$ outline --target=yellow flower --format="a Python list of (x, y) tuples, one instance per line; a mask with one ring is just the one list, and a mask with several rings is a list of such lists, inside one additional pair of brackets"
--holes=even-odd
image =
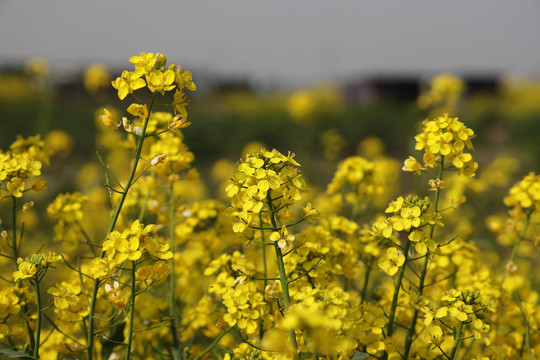
[(79, 298), (71, 290), (71, 289), (67, 287), (63, 284), (56, 284), (56, 286), (48, 289), (48, 293), (54, 296), (54, 303), (57, 308), (62, 309), (68, 309), (72, 305), (77, 305)]
[(97, 258), (92, 259), (91, 263), (88, 269), (89, 275), (94, 278), (98, 279), (102, 279), (110, 277), (112, 275), (112, 271), (116, 265), (116, 262), (111, 262), (106, 259), (101, 258), (97, 257)]
[(127, 111), (131, 114), (135, 116), (139, 116), (142, 119), (146, 119), (148, 116), (148, 110), (146, 105), (144, 105), (133, 103), (127, 109)]
[(126, 304), (126, 300), (124, 295), (123, 297), (118, 281), (114, 281), (113, 286), (109, 284), (105, 284), (105, 290), (113, 304), (121, 308), (124, 308)]
[(467, 313), (472, 313), (472, 307), (469, 305), (467, 305), (463, 302), (458, 300), (452, 303), (451, 306), (448, 310), (449, 314), (453, 317), (462, 322), (463, 322), (467, 321), (468, 317)]
[(104, 114), (99, 116), (99, 118), (106, 127), (114, 129), (118, 128), (120, 126), (120, 122), (116, 120), (113, 114), (108, 109), (104, 108), (104, 110), (103, 108)]
[(490, 326), (486, 324), (485, 325), (481, 319), (476, 319), (472, 321), (473, 329), (473, 334), (475, 339), (478, 340), (483, 340), (485, 344), (485, 345), (489, 346), (491, 343), (491, 341), (487, 336), (490, 330)]
[(193, 83), (192, 78), (192, 73), (189, 71), (181, 72), (182, 68), (181, 66), (178, 66), (175, 73), (175, 79), (179, 89), (181, 90), (185, 88), (186, 88), (191, 91), (195, 91), (197, 86)]
[(135, 220), (132, 224), (129, 233), (134, 236), (139, 236), (143, 237), (150, 233), (155, 228), (155, 224), (152, 224), (145, 226), (142, 224), (140, 224), (139, 220)]
[(414, 172), (415, 174), (420, 175), (423, 170), (425, 170), (425, 168), (421, 166), (421, 165), (413, 156), (409, 156), (409, 158), (404, 161), (404, 165), (401, 170), (405, 171)]
[(15, 197), (22, 197), (24, 189), (25, 189), (25, 185), (24, 181), (20, 178), (16, 177), (13, 177), (10, 182), (7, 183), (7, 188), (10, 194)]
[[(137, 268), (135, 276), (137, 280), (141, 281), (145, 281), (151, 279), (154, 273), (152, 264), (147, 266), (144, 266)], [(108, 285), (107, 283), (106, 286)]]
[(170, 250), (170, 246), (168, 242), (164, 239), (157, 237), (149, 237), (145, 239), (145, 243), (144, 248), (148, 253), (156, 258), (163, 260), (167, 260), (172, 258), (173, 254)]
[(172, 70), (168, 70), (164, 72), (158, 70), (154, 70), (146, 75), (146, 79), (148, 83), (148, 88), (153, 92), (159, 92), (163, 95), (167, 91), (169, 91), (175, 88), (174, 82), (175, 78), (175, 74)]
[(57, 254), (53, 252), (49, 252), (47, 253), (41, 253), (40, 255), (43, 257), (42, 266), (47, 267), (45, 266), (50, 266), (55, 264), (62, 260), (62, 256)]
[(435, 325), (436, 326), (432, 326), (427, 329), (424, 336), (425, 340), (432, 344), (436, 346), (439, 346), (444, 342), (445, 338), (444, 334), (441, 328), (440, 327)]
[(391, 276), (395, 275), (399, 269), (405, 262), (405, 256), (401, 253), (400, 253), (396, 247), (392, 247), (386, 250), (388, 251), (380, 258), (378, 262), (378, 266), (386, 273)]
[(9, 329), (8, 326), (4, 324), (0, 324), (0, 340), (4, 339), (6, 335), (10, 334), (9, 333)]
[(5, 286), (0, 291), (0, 318), (4, 319), (5, 318), (12, 314), (17, 314), (21, 308), (20, 304), (21, 300), (16, 294), (17, 294), (18, 287), (9, 286)]
[(13, 273), (14, 280), (21, 280), (32, 277), (36, 274), (37, 270), (37, 269), (36, 265), (25, 261), (23, 261), (23, 262), (19, 264), (18, 270)]
[(38, 179), (32, 186), (32, 190), (38, 192), (45, 190), (47, 186), (47, 183), (45, 179)]
[(279, 248), (283, 248), (287, 246), (287, 241), (294, 241), (295, 239), (294, 235), (289, 235), (287, 229), (285, 225), (283, 225), (280, 232), (273, 232), (270, 236), (270, 240), (275, 242), (277, 241)]
[(302, 208), (303, 219), (307, 222), (310, 223), (311, 220), (317, 220), (319, 217), (319, 212), (315, 209), (312, 207), (311, 203), (307, 203), (305, 207)]
[(112, 82), (112, 86), (118, 91), (118, 97), (122, 100), (130, 93), (145, 86), (146, 86), (146, 81), (140, 77), (145, 73), (139, 71), (131, 72), (127, 71), (123, 71), (122, 75)]
[(108, 72), (106, 67), (102, 64), (91, 64), (86, 70), (84, 74), (84, 82), (83, 80), (85, 90), (93, 94), (98, 93), (102, 89), (106, 87), (110, 80), (110, 76)]
[(132, 56), (129, 60), (129, 62), (133, 63), (135, 67), (136, 71), (140, 72), (141, 75), (146, 74), (153, 70), (155, 68), (157, 60), (160, 54), (159, 53), (155, 54), (151, 53), (142, 52), (137, 56)]
[(513, 207), (520, 209), (528, 209), (533, 207), (537, 210), (540, 210), (540, 175), (536, 175), (533, 171), (527, 175), (510, 189), (509, 195), (504, 198), (504, 202), (506, 206)]
[(188, 100), (186, 99), (186, 95), (184, 91), (181, 91), (177, 89), (177, 90), (174, 95), (173, 100), (173, 104), (175, 111), (175, 113), (177, 113), (184, 116), (185, 118), (187, 115), (186, 107), (188, 104)]

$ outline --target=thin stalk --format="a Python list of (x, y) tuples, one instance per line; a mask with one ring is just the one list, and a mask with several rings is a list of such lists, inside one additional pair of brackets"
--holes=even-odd
[[(141, 155), (146, 132), (148, 121), (150, 117), (156, 96), (154, 92), (148, 110), (149, 116), (144, 120), (141, 135), (139, 138), (134, 161), (127, 181), (117, 206), (115, 210), (107, 231), (107, 235), (113, 231), (120, 215), (124, 203), (130, 188), (132, 185)], [(94, 355), (94, 316), (97, 296), (99, 285), (99, 279), (94, 279), (92, 294), (88, 317), (87, 352), (87, 360), (92, 360)], [(102, 251), (99, 257), (103, 258), (106, 252)]]
[(234, 328), (234, 326), (231, 326), (218, 336), (203, 352), (193, 359), (194, 360), (199, 360), (202, 358), (212, 350), (226, 334)]
[(359, 206), (360, 202), (360, 197), (358, 189), (354, 189), (356, 190), (356, 192), (352, 208), (351, 213), (351, 220), (355, 222), (358, 215)]
[[(274, 246), (279, 273), (281, 287), (282, 289), (285, 311), (289, 310), (290, 302), (290, 296), (288, 286), (288, 281), (287, 276), (285, 270), (283, 259), (283, 255), (279, 246), (277, 242), (274, 242)], [(279, 231), (276, 222), (275, 215), (276, 215), (272, 205), (271, 194), (270, 189), (267, 194), (267, 202), (269, 207), (270, 213), (270, 218), (273, 231)], [(289, 332), (289, 336), (294, 349), (298, 350), (298, 346), (296, 338), (295, 332), (292, 328)]]
[(12, 196), (12, 221), (13, 219), (12, 228), (12, 243), (13, 253), (14, 255), (13, 259), (16, 265), (16, 269), (18, 270), (18, 265), (17, 260), (19, 256), (19, 246), (17, 242), (17, 201), (15, 196)]
[(473, 339), (467, 346), (464, 351), (459, 358), (459, 360), (464, 360), (466, 355), (467, 355), (470, 350), (474, 344), (475, 340)]
[(33, 286), (36, 297), (37, 303), (37, 320), (35, 332), (35, 342), (33, 352), (33, 357), (37, 359), (39, 358), (40, 337), (41, 333), (42, 312), (41, 303), (41, 298), (39, 285), (39, 281), (36, 281), (36, 283), (34, 287)]
[(515, 297), (515, 301), (519, 308), (522, 315), (524, 319), (525, 325), (525, 332), (523, 341), (520, 350), (520, 357), (521, 357), (524, 351), (525, 347), (526, 347), (530, 359), (534, 359), (534, 357), (531, 350), (530, 341), (530, 328), (529, 321), (526, 315), (519, 296), (516, 292)]
[(461, 335), (463, 327), (463, 322), (460, 322), (460, 324), (456, 333), (455, 336), (454, 344), (451, 351), (449, 358), (451, 360), (453, 360), (455, 357), (462, 339), (461, 340)]
[(408, 255), (409, 250), (411, 241), (408, 238), (404, 251), (405, 261), (403, 265), (401, 266), (395, 286), (391, 307), (389, 316), (389, 320), (387, 328), (387, 337), (391, 337), (394, 331), (395, 315), (398, 303), (399, 295), (404, 274), (406, 265), (407, 265)]
[[(12, 241), (13, 257), (13, 261), (17, 270), (19, 269), (19, 265), (17, 261), (20, 255), (20, 248), (22, 241), (22, 234), (21, 236), (21, 240), (18, 244), (17, 239), (17, 198), (14, 196), (12, 196)], [(34, 335), (32, 328), (28, 319), (25, 320), (27, 331), (29, 338), (30, 347), (35, 349), (36, 345)], [(23, 306), (23, 310), (25, 314), (28, 314), (29, 312), (28, 304), (26, 302)], [(17, 286), (20, 287), (21, 282), (17, 280)]]
[[(138, 221), (142, 223), (146, 212), (147, 206), (151, 191), (150, 187), (148, 187), (146, 192), (145, 195), (144, 200), (139, 214)], [(154, 176), (156, 170), (152, 169), (151, 174), (151, 176)]]
[[(262, 246), (262, 256), (263, 262), (264, 280), (264, 284), (266, 290), (268, 274), (267, 269), (266, 249), (266, 246)], [(263, 222), (262, 221), (262, 216), (263, 215), (259, 214), (259, 218), (261, 226), (260, 230), (261, 234), (261, 241), (265, 242), (264, 241), (264, 230), (262, 226)]]
[[(418, 319), (419, 315), (419, 308), (415, 307), (411, 321), (410, 326), (407, 332), (405, 344), (405, 348), (403, 358), (406, 359), (408, 358), (412, 343), (414, 340), (414, 335), (416, 327), (416, 323)], [(420, 275), (418, 288), (417, 293), (419, 299), (422, 296), (424, 288), (425, 279), (427, 274), (427, 270), (430, 258), (429, 256), (426, 256), (424, 262), (421, 274)], [(434, 211), (436, 215), (438, 212), (438, 208), (440, 196), (440, 190), (438, 187), (436, 190), (434, 204)], [(444, 163), (445, 157), (441, 155), (441, 160), (438, 175), (438, 179), (442, 181), (444, 167)], [(430, 231), (430, 239), (433, 239), (435, 227), (435, 225), (432, 225)]]
[(131, 292), (129, 322), (128, 336), (125, 355), (125, 359), (128, 360), (131, 358), (131, 351), (133, 338), (135, 306), (136, 294), (136, 281), (135, 277), (136, 267), (136, 262), (132, 260), (131, 279)]
[(526, 231), (530, 223), (530, 219), (533, 212), (534, 211), (529, 211), (527, 214), (526, 220), (524, 224), (523, 228), (519, 234), (517, 242), (515, 243), (510, 256), (508, 263), (513, 262), (514, 262), (517, 252), (518, 247), (525, 236)]
[[(263, 261), (263, 269), (264, 277), (263, 275), (264, 283), (264, 287), (265, 291), (268, 284), (268, 275), (267, 266), (266, 251), (266, 247), (264, 244), (262, 247), (262, 254), (261, 254)], [(260, 227), (261, 241), (264, 242), (264, 232), (263, 225), (262, 216), (259, 212), (259, 221)], [(259, 336), (262, 340), (264, 334), (263, 323), (261, 320), (260, 327)]]
[[(170, 325), (173, 342), (173, 347), (172, 351), (173, 357), (176, 360), (179, 349), (179, 343), (176, 331), (177, 327), (177, 323), (175, 313), (175, 266), (174, 255), (170, 260), (170, 265), (171, 271), (169, 277), (169, 290), (168, 294), (169, 298), (169, 315), (171, 319)], [(176, 248), (175, 241), (175, 207), (174, 184), (172, 181), (169, 188), (170, 205), (169, 226), (169, 250), (174, 253)]]
[(371, 272), (372, 265), (372, 261), (369, 261), (369, 263), (366, 263), (366, 271), (364, 277), (364, 283), (362, 291), (362, 302), (364, 302), (366, 301), (368, 286), (370, 276)]

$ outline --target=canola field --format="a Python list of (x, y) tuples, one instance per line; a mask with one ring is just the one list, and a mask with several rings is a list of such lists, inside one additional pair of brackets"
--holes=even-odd
[[(196, 74), (169, 62), (164, 54), (142, 53), (127, 60), (126, 70), (114, 80), (100, 64), (87, 69), (84, 87), (96, 103), (91, 156), (82, 156), (73, 150), (85, 146), (63, 128), (14, 137), (0, 152), (0, 359), (290, 359), (449, 359), (537, 359), (540, 355), (539, 247), (540, 243), (540, 175), (536, 175), (538, 149), (533, 120), (540, 116), (532, 89), (509, 90), (504, 98), (466, 99), (466, 84), (450, 73), (434, 77), (410, 110), (393, 113), (393, 122), (372, 126), (378, 133), (355, 138), (340, 118), (345, 106), (329, 91), (298, 91), (284, 101), (274, 98), (227, 97), (221, 104), (212, 98), (197, 98)], [(26, 82), (0, 77), (2, 101), (37, 103), (37, 121), (48, 121), (54, 99), (44, 62), (33, 62)], [(505, 147), (509, 127), (486, 124), (486, 104), (512, 118), (524, 139)], [(267, 129), (280, 149), (265, 144), (271, 137), (249, 139), (250, 127)], [(208, 117), (214, 110), (214, 127), (193, 117), (191, 108), (206, 108)], [(212, 159), (209, 147), (238, 155), (236, 159)], [(5, 125), (25, 132), (24, 123), (14, 119)], [(115, 90), (115, 104), (105, 104), (110, 87)], [(202, 169), (196, 169), (197, 147), (203, 154)], [(237, 115), (235, 120), (217, 123), (215, 117)], [(228, 142), (233, 138), (243, 142), (242, 148)], [(467, 115), (483, 130), (479, 134)]]

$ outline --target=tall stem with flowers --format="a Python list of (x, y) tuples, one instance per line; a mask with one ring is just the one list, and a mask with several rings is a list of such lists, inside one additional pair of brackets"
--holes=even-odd
[[(458, 120), (445, 114), (433, 120), (424, 122), (424, 131), (416, 136), (416, 150), (424, 150), (423, 165), (411, 156), (405, 162), (403, 170), (421, 174), (429, 168), (438, 168), (437, 177), (429, 182), (430, 190), (435, 192), (433, 203), (427, 198), (421, 199), (416, 196), (401, 197), (390, 204), (386, 211), (392, 215), (374, 223), (374, 229), (383, 239), (388, 239), (390, 246), (384, 255), (379, 260), (379, 267), (390, 276), (398, 275), (395, 281), (394, 293), (390, 308), (386, 336), (392, 338), (400, 318), (407, 318), (406, 312), (398, 313), (400, 302), (400, 293), (403, 288), (407, 292), (412, 309), (408, 325), (398, 324), (406, 329), (404, 349), (402, 355), (404, 359), (409, 358), (413, 343), (418, 336), (417, 322), (421, 313), (433, 311), (427, 306), (428, 300), (423, 298), (429, 267), (438, 249), (447, 245), (435, 240), (435, 227), (442, 225), (439, 207), (440, 192), (444, 185), (442, 173), (451, 169), (457, 170), (458, 174), (473, 177), (478, 166), (467, 151), (473, 149), (471, 141), (475, 133)], [(448, 355), (441, 346), (441, 327), (434, 325), (423, 330), (432, 346), (439, 348), (443, 355), (449, 359), (454, 359), (458, 353), (464, 327), (479, 319), (476, 313), (472, 312), (472, 304), (462, 302), (471, 300), (460, 292), (452, 301), (461, 301), (455, 306), (471, 306), (466, 312), (451, 311), (448, 319), (443, 320), (448, 314), (447, 307), (440, 307), (433, 317), (454, 334), (455, 341)], [(403, 281), (406, 276), (409, 279), (405, 287)], [(432, 321), (424, 321), (424, 326), (430, 325)], [(479, 299), (475, 298), (475, 305), (479, 305)], [(405, 232), (405, 239), (399, 236)], [(488, 307), (481, 305), (482, 311)], [(392, 354), (387, 350), (387, 357)]]
[[(112, 113), (108, 110), (100, 117), (104, 124), (113, 129), (120, 129), (134, 140), (135, 152), (129, 175), (123, 186), (119, 182), (116, 188), (110, 189), (121, 196), (114, 205), (114, 211), (107, 230), (107, 240), (103, 245), (101, 254), (93, 260), (90, 274), (94, 279), (92, 287), (88, 320), (87, 345), (87, 356), (89, 360), (95, 357), (95, 312), (99, 290), (105, 280), (115, 276), (125, 260), (130, 260), (132, 265), (129, 285), (131, 292), (127, 310), (130, 316), (125, 355), (126, 360), (130, 358), (132, 340), (134, 332), (133, 321), (137, 291), (134, 279), (137, 275), (137, 266), (150, 246), (144, 246), (142, 241), (155, 226), (142, 226), (137, 219), (129, 229), (121, 233), (114, 231), (120, 216), (129, 191), (138, 179), (151, 167), (164, 162), (168, 154), (155, 154), (154, 158), (146, 159), (142, 157), (145, 139), (189, 126), (187, 119), (185, 94), (184, 89), (195, 90), (195, 86), (192, 81), (190, 71), (182, 72), (182, 67), (173, 64), (166, 66), (167, 60), (163, 54), (142, 53), (129, 59), (135, 66), (134, 71), (125, 71), (112, 84), (118, 92), (119, 99), (124, 100), (130, 93), (138, 102), (130, 105), (126, 110), (136, 118), (133, 122), (124, 117), (121, 122), (115, 119)], [(158, 95), (164, 96), (175, 90), (172, 104), (175, 114), (163, 128), (148, 134), (149, 123), (152, 118)], [(163, 245), (158, 253), (148, 254), (152, 257), (163, 260), (172, 258), (172, 253)], [(138, 98), (146, 87), (149, 92), (148, 104)], [(146, 162), (145, 166), (141, 169), (140, 162)], [(157, 278), (165, 274), (161, 266), (161, 273)]]
[[(289, 228), (304, 219), (294, 221), (290, 219), (289, 208), (295, 203), (301, 199), (301, 193), (306, 186), (297, 168), (299, 164), (294, 160), (294, 154), (283, 155), (276, 150), (268, 151), (263, 149), (257, 153), (249, 154), (240, 164), (227, 189), (228, 195), (232, 197), (231, 205), (232, 209), (232, 214), (237, 220), (233, 227), (234, 231), (252, 238), (254, 231), (259, 230), (263, 236), (261, 240), (262, 246), (273, 246), (275, 252), (282, 297), (278, 302), (279, 307), (286, 313), (291, 305), (289, 290), (290, 281), (283, 260), (288, 252), (284, 254), (282, 250), (291, 249), (294, 244), (295, 236), (289, 233)], [(296, 335), (294, 330), (289, 330), (289, 338), (293, 348), (298, 349)], [(265, 231), (270, 232), (269, 238), (265, 240)], [(258, 226), (256, 220), (262, 220)], [(284, 224), (288, 220), (289, 224)]]

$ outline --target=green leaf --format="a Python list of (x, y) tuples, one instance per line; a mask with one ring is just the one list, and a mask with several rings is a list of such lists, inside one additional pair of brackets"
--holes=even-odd
[(34, 359), (38, 360), (37, 359), (29, 355), (23, 351), (17, 351), (9, 349), (0, 349), (0, 354), (3, 354), (9, 357), (10, 358), (15, 358)]
[(349, 358), (352, 360), (362, 360), (370, 358), (368, 353), (360, 352), (356, 352)]

